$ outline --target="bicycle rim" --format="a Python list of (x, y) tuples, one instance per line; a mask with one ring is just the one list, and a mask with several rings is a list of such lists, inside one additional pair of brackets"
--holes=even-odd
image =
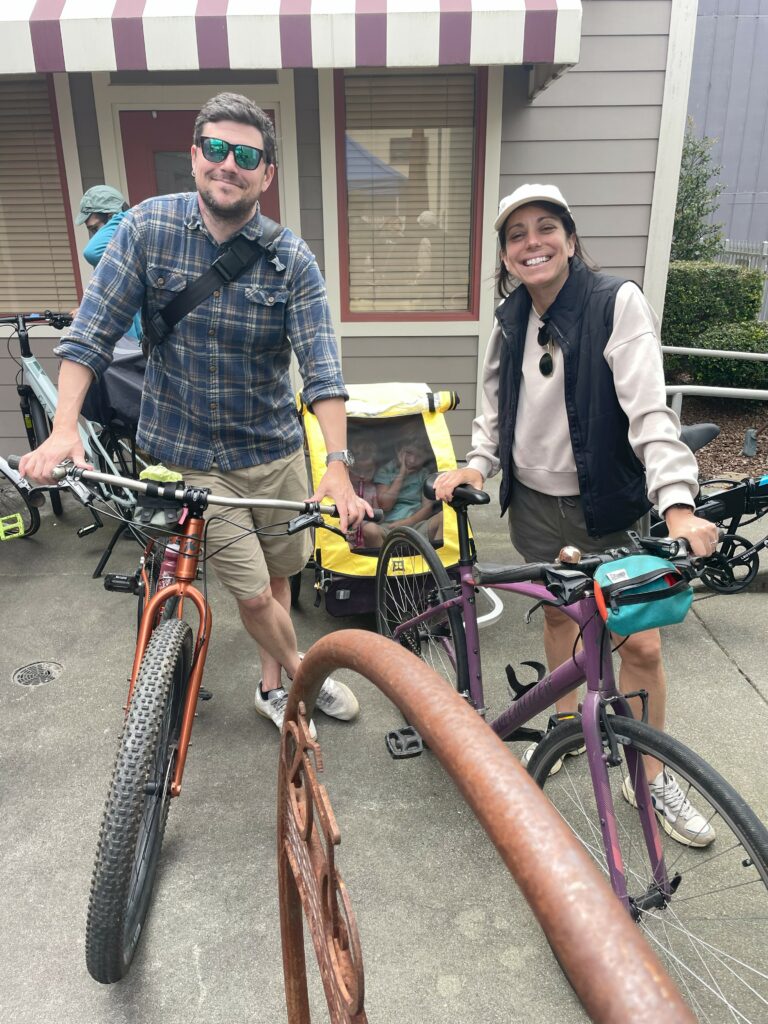
[(7, 540), (30, 536), (36, 532), (40, 525), (40, 517), (38, 509), (30, 504), (24, 492), (0, 468), (0, 540)]
[[(614, 719), (622, 763), (608, 770), (629, 894), (638, 923), (700, 1022), (764, 1022), (768, 1017), (768, 887), (768, 833), (743, 800), (713, 769), (680, 743), (639, 722)], [(628, 772), (624, 752), (627, 746), (658, 758), (677, 780), (687, 799), (714, 829), (717, 838), (705, 849), (682, 845), (658, 828), (668, 877), (673, 880), (674, 892), (665, 904), (653, 879), (637, 810), (622, 796), (623, 781)], [(531, 774), (603, 871), (607, 868), (587, 758), (568, 756), (585, 742), (579, 721), (556, 727), (539, 746), (528, 767)], [(559, 759), (563, 766), (553, 776), (548, 773)]]
[(466, 642), (460, 611), (456, 608), (438, 613), (429, 619), (406, 628), (394, 637), (398, 627), (411, 621), (455, 591), (455, 587), (435, 552), (418, 533), (408, 528), (394, 530), (387, 538), (380, 553), (377, 571), (377, 627), (380, 634), (392, 638), (419, 657), (461, 692), (468, 690), (468, 676)]

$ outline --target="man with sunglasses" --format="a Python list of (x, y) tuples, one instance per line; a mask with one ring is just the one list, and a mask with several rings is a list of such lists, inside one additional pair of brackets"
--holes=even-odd
[[(311, 499), (331, 498), (338, 507), (342, 532), (356, 527), (371, 507), (354, 493), (347, 470), (345, 390), (325, 287), (315, 259), (304, 241), (285, 228), (274, 243), (276, 260), (264, 253), (241, 275), (216, 289), (185, 315), (150, 353), (136, 442), (156, 459), (181, 472), (186, 483), (236, 495), (306, 500), (308, 488), (301, 430), (290, 380), (291, 355), (295, 354), (303, 380), (303, 396), (318, 418), (329, 454), (327, 470)], [(47, 482), (54, 466), (65, 457), (85, 466), (75, 418), (91, 381), (105, 372), (116, 340), (126, 331), (135, 310), (141, 307), (147, 324), (237, 240), (257, 241), (265, 231), (258, 200), (274, 179), (276, 154), (274, 130), (268, 116), (247, 97), (225, 92), (207, 101), (196, 118), (190, 165), (197, 191), (151, 198), (129, 210), (98, 266), (69, 333), (56, 351), (63, 359), (59, 381), (59, 406), (50, 439), (22, 460), (22, 473)], [(287, 699), (280, 673), (292, 678), (301, 660), (290, 616), (289, 577), (307, 563), (311, 541), (306, 530), (289, 538), (279, 524), (284, 512), (227, 510), (226, 518), (212, 515), (208, 527), (212, 564), (222, 582), (236, 598), (241, 619), (260, 649), (262, 676), (256, 691), (256, 711), (281, 728)], [(358, 715), (358, 702), (348, 686), (329, 678), (322, 688), (316, 707), (333, 717), (348, 721)]]

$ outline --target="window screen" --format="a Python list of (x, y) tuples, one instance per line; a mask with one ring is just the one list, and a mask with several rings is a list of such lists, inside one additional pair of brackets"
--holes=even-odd
[(413, 75), (346, 75), (344, 80), (345, 124), (343, 161), (346, 187), (346, 221), (348, 248), (348, 313), (421, 313), (469, 310), (471, 295), (472, 210), (475, 186), (476, 80), (474, 73), (424, 74)]

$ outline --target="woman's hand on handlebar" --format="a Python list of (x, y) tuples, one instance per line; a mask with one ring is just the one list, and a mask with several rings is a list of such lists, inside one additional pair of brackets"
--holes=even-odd
[(50, 485), (57, 482), (52, 475), (53, 468), (69, 458), (77, 467), (92, 468), (85, 458), (83, 446), (79, 434), (76, 430), (74, 434), (58, 432), (54, 432), (38, 447), (21, 458), (19, 465), (19, 473), (34, 483)]
[(478, 489), (482, 489), (485, 481), (482, 473), (475, 469), (467, 467), (439, 474), (435, 481), (434, 488), (436, 499), (446, 502), (452, 500), (454, 489), (461, 484), (469, 484)]
[(696, 516), (691, 508), (668, 508), (664, 514), (669, 536), (674, 537), (682, 537), (688, 542), (692, 555), (700, 557), (709, 557), (717, 550), (719, 539), (718, 527), (707, 520)]

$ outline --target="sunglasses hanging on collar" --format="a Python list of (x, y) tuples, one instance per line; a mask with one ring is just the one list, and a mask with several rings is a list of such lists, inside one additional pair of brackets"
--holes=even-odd
[(554, 368), (554, 347), (555, 343), (551, 333), (551, 329), (545, 321), (539, 329), (537, 337), (538, 344), (544, 349), (539, 361), (539, 371), (544, 377), (548, 377), (552, 375)]

